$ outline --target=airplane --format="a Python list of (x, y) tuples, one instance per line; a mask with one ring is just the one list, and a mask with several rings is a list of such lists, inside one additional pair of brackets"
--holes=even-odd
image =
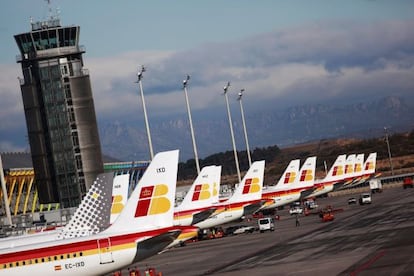
[[(160, 251), (169, 244), (182, 232), (183, 226), (173, 226), (173, 211), (178, 163), (178, 150), (157, 153), (142, 177), (116, 221), (105, 230), (94, 235), (82, 237), (66, 238), (61, 240), (42, 242), (0, 250), (0, 275), (26, 275), (35, 272), (40, 275), (102, 275), (122, 268), (153, 255)], [(100, 215), (87, 212), (88, 216)]]
[[(193, 225), (206, 219), (217, 209), (211, 206), (219, 201), (219, 190), (221, 171), (221, 166), (212, 165), (212, 166), (203, 167), (199, 174), (182, 201), (174, 210), (174, 225), (179, 225), (188, 226)], [(197, 236), (199, 231), (190, 231), (184, 231), (170, 244), (165, 248), (167, 249), (182, 244), (186, 241)]]
[(344, 183), (343, 187), (352, 183), (354, 176), (354, 168), (356, 160), (357, 155), (355, 154), (351, 154), (349, 155), (348, 155), (346, 160), (345, 167), (344, 176), (345, 178), (343, 179)]
[(263, 190), (262, 198), (267, 200), (272, 199), (273, 201), (269, 201), (265, 203), (261, 210), (271, 209), (289, 204), (304, 198), (313, 191), (315, 175), (316, 160), (316, 156), (307, 158), (299, 171), (300, 160), (298, 159), (291, 161), (279, 180), (277, 185), (269, 187)]
[[(364, 154), (357, 154), (356, 157), (354, 164), (353, 170), (351, 173), (347, 174), (346, 180), (344, 182), (343, 186), (341, 187), (342, 189), (345, 188), (350, 187), (361, 179), (363, 174)], [(351, 154), (349, 157), (352, 156)]]
[(263, 184), (265, 161), (257, 161), (252, 164), (242, 181), (236, 188), (231, 197), (225, 201), (212, 205), (217, 210), (208, 218), (193, 225), (203, 229), (207, 229), (233, 221), (242, 218), (242, 217), (253, 213), (261, 207), (263, 203), (261, 197)]
[(267, 198), (272, 198), (273, 200), (266, 203), (261, 209), (270, 209), (287, 204), (283, 201), (287, 198), (284, 195), (280, 194), (280, 196), (272, 197), (270, 193), (287, 191), (292, 185), (295, 181), (296, 178), (299, 173), (300, 165), (300, 159), (296, 159), (290, 161), (284, 172), (279, 179), (276, 185), (272, 186), (267, 186), (263, 187), (262, 196), (265, 194)]
[(203, 168), (185, 196), (182, 202), (174, 210), (174, 225), (193, 225), (209, 217), (216, 209), (211, 206), (219, 201), (219, 189), (221, 173), (221, 166), (216, 166), (212, 165)]
[(344, 188), (350, 188), (358, 185), (368, 181), (372, 178), (375, 177), (379, 177), (380, 173), (376, 174), (375, 175), (376, 163), (377, 154), (375, 151), (374, 153), (370, 153), (368, 157), (364, 163), (363, 162), (362, 170), (359, 176), (354, 178), (352, 183), (348, 185), (343, 187)]
[[(42, 242), (56, 240), (65, 238), (85, 236), (98, 233), (102, 231), (112, 224), (119, 214), (118, 210), (120, 206), (124, 206), (126, 202), (129, 183), (129, 174), (113, 176), (113, 172), (106, 172), (98, 175), (88, 192), (85, 196), (68, 223), (64, 226), (56, 229), (17, 236), (13, 236), (0, 239), (0, 249), (9, 248), (32, 243), (38, 243), (40, 238)], [(85, 215), (89, 212), (95, 214), (102, 214), (99, 216), (91, 216)], [(113, 203), (111, 206), (111, 196)]]
[(346, 158), (346, 154), (341, 154), (343, 155), (339, 155), (325, 177), (326, 178), (315, 180), (315, 185), (314, 183), (315, 190), (309, 195), (305, 198), (312, 198), (324, 195), (342, 186), (344, 182), (342, 181), (346, 178), (344, 177)]

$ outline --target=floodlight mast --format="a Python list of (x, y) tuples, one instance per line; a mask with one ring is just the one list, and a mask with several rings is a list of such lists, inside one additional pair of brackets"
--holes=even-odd
[(195, 160), (197, 172), (198, 175), (200, 172), (200, 168), (197, 150), (194, 132), (192, 121), (191, 113), (188, 96), (187, 90), (187, 86), (190, 79), (190, 75), (187, 75), (186, 79), (184, 80), (183, 81), (183, 86), (185, 97), (186, 102), (187, 110), (189, 121), (190, 129), (192, 140), (194, 153), (195, 157)]
[(150, 155), (150, 159), (152, 160), (154, 156), (153, 148), (152, 144), (151, 135), (149, 127), (149, 124), (147, 115), (145, 101), (143, 92), (142, 81), (143, 74), (146, 70), (144, 66), (142, 66), (140, 71), (137, 74), (138, 79), (137, 81), (139, 85), (141, 98), (142, 102), (143, 110), (144, 114), (144, 118), (146, 126), (146, 129), (148, 140)]
[(224, 85), (224, 92), (226, 103), (228, 116), (229, 124), (231, 135), (233, 147), (235, 162), (237, 172), (238, 176), (239, 184), (241, 183), (241, 178), (239, 164), (238, 158), (235, 141), (234, 134), (233, 130), (232, 123), (231, 115), (229, 105), (227, 93), (230, 86), (230, 82), (229, 81), (225, 87)]
[(249, 147), (249, 145), (247, 131), (245, 120), (243, 107), (242, 103), (242, 99), (243, 93), (245, 90), (246, 89), (241, 89), (241, 90), (238, 95), (238, 100), (240, 104), (241, 115), (242, 119), (243, 126), (245, 139), (246, 145), (247, 154), (249, 165), (249, 167), (251, 167), (252, 161), (251, 162), (251, 157)]

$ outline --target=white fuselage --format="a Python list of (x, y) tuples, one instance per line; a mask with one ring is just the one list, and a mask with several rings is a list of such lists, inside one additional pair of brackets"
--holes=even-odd
[(242, 206), (235, 207), (231, 207), (231, 205), (225, 207), (224, 206), (218, 207), (216, 212), (212, 214), (209, 218), (194, 225), (202, 229), (206, 229), (214, 227), (239, 219), (243, 216), (244, 210)]

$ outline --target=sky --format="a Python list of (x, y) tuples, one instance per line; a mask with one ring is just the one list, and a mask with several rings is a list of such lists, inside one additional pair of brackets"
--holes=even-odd
[(147, 69), (142, 80), (149, 120), (186, 112), (181, 82), (187, 74), (192, 75), (188, 87), (192, 112), (205, 114), (224, 107), (223, 88), (227, 81), (231, 82), (229, 96), (233, 105), (240, 89), (245, 89), (243, 100), (247, 112), (253, 112), (266, 105), (279, 108), (308, 103), (355, 101), (380, 96), (392, 95), (404, 97), (414, 94), (414, 1), (404, 0), (369, 0), (257, 1), (239, 0), (217, 1), (165, 1), (51, 0), (50, 6), (42, 0), (1, 0), (0, 5), (0, 151), (26, 150), (24, 113), (18, 78), (22, 76), (16, 57), (19, 53), (13, 35), (30, 31), (30, 17), (35, 21), (44, 20), (49, 16), (49, 6), (53, 14), (58, 10), (62, 25), (81, 25), (80, 44), (85, 46), (84, 64), (90, 73), (98, 121), (120, 121), (143, 116), (136, 78), (138, 68), (143, 64)]

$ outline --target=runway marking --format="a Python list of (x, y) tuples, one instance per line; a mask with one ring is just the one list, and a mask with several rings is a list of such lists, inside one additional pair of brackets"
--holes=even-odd
[(355, 270), (350, 273), (351, 276), (355, 276), (360, 272), (368, 268), (375, 262), (380, 258), (384, 256), (385, 254), (385, 250), (384, 250), (380, 252), (375, 256), (373, 257), (365, 263), (359, 267)]

